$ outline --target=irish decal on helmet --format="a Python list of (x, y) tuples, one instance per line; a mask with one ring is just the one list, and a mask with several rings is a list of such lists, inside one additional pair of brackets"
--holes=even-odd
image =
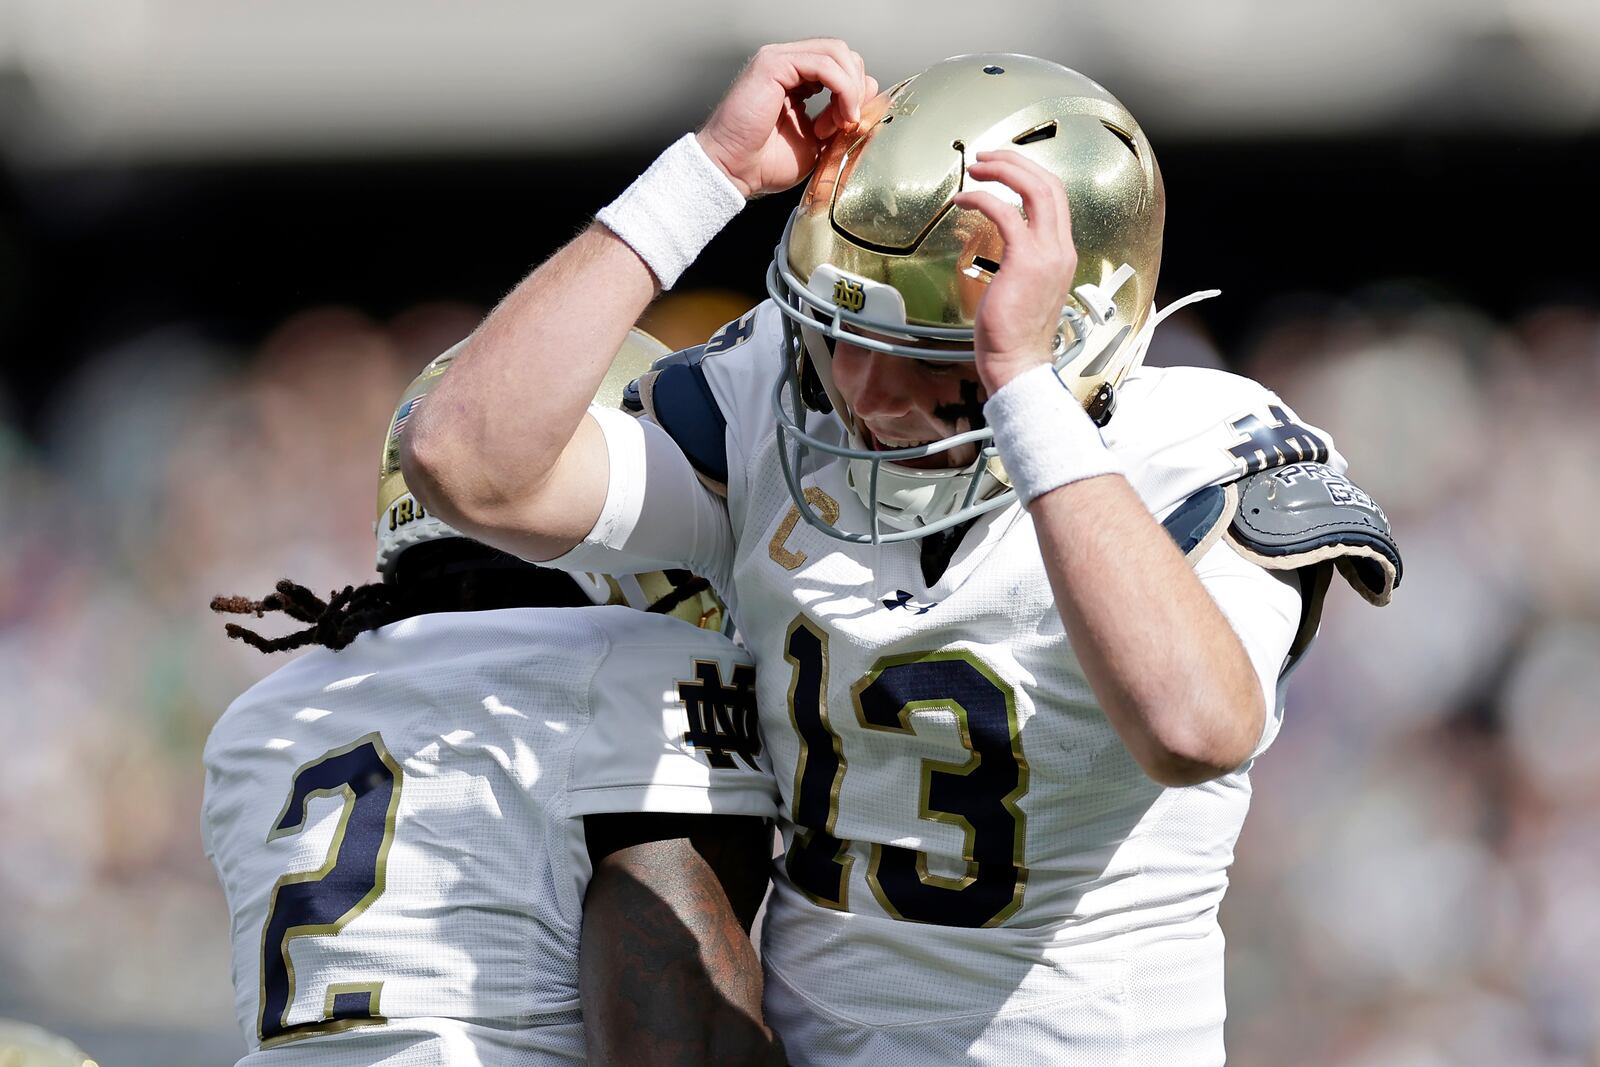
[(864, 287), (860, 282), (841, 277), (836, 281), (832, 295), (834, 304), (852, 312), (860, 312), (865, 304), (865, 292)]

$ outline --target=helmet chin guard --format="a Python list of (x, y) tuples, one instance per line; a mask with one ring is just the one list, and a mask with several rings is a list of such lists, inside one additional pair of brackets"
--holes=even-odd
[[(840, 540), (877, 544), (920, 538), (1005, 506), (1015, 498), (987, 427), (979, 426), (920, 446), (880, 451), (869, 449), (851, 410), (831, 381), (831, 342), (838, 340), (889, 356), (972, 363), (976, 309), (1006, 254), (997, 228), (977, 210), (955, 208), (952, 198), (963, 189), (984, 188), (1014, 204), (1019, 198), (1007, 186), (971, 180), (966, 167), (979, 151), (1013, 149), (1060, 177), (1069, 197), (1079, 266), (1058, 329), (1053, 364), (1064, 385), (1102, 422), (1109, 417), (1115, 386), (1138, 362), (1160, 317), (1152, 308), (1164, 219), (1164, 191), (1151, 147), (1131, 114), (1096, 82), (1057, 64), (1027, 56), (990, 54), (947, 59), (864, 104), (860, 125), (830, 141), (785, 229), (767, 276), (767, 289), (783, 316), (785, 367), (772, 395), (784, 477), (805, 521)], [(836, 458), (846, 460), (849, 483), (872, 517), (869, 529), (854, 531), (828, 524), (804, 496), (802, 480), (817, 466)], [(810, 372), (823, 387), (848, 436), (844, 445), (809, 430), (803, 382)], [(970, 443), (978, 446), (977, 458), (958, 469), (908, 467), (905, 461), (936, 456)]]

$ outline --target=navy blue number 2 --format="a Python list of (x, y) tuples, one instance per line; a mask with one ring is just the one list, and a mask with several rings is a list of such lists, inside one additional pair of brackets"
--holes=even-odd
[[(974, 654), (957, 650), (886, 657), (852, 687), (857, 722), (864, 729), (916, 737), (910, 714), (920, 709), (942, 709), (952, 714), (968, 758), (960, 762), (920, 761), (917, 817), (956, 827), (963, 833), (962, 871), (946, 874), (930, 871), (926, 852), (874, 842), (866, 881), (885, 912), (902, 920), (963, 927), (998, 926), (1021, 906), (1027, 874), (1024, 858), (1025, 816), (1017, 804), (1028, 787), (1028, 767), (1022, 752), (1013, 689)], [(790, 881), (818, 905), (846, 910), (851, 863), (850, 843), (835, 836), (840, 794), (847, 769), (842, 740), (827, 717), (827, 645), (825, 636), (803, 616), (790, 627), (785, 656), (793, 668), (789, 707), (801, 745), (793, 792), (793, 818), (799, 829), (785, 861)]]
[(329, 984), (321, 1019), (290, 1025), (285, 1021), (295, 996), (295, 972), (289, 949), (294, 937), (335, 935), (371, 905), (384, 890), (387, 859), (394, 835), (402, 783), (401, 769), (385, 747), (379, 734), (372, 733), (300, 767), (294, 775), (289, 798), (268, 836), (269, 841), (303, 831), (309, 803), (315, 797), (341, 797), (344, 806), (324, 863), (317, 870), (287, 874), (274, 884), (262, 937), (259, 1033), (263, 1046), (309, 1035), (327, 1033), (385, 1021), (378, 1010), (382, 982), (347, 982)]

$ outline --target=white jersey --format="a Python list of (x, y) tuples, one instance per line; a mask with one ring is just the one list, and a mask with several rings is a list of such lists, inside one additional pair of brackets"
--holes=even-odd
[(362, 635), (343, 651), (313, 650), (255, 685), (228, 708), (207, 742), (203, 834), (231, 910), (236, 1011), (250, 1050), (242, 1065), (546, 1065), (584, 1062), (577, 962), (582, 903), (590, 872), (581, 814), (639, 811), (774, 816), (775, 788), (754, 726), (750, 658), (723, 636), (621, 606), (435, 614), (411, 618)]
[[(934, 1062), (1222, 1063), (1223, 998), (1217, 909), (1250, 793), (1245, 769), (1193, 788), (1166, 789), (1145, 776), (1104, 716), (1067, 642), (1028, 513), (1016, 504), (979, 519), (939, 579), (925, 583), (916, 542), (870, 546), (836, 541), (801, 520), (781, 476), (770, 400), (781, 361), (779, 314), (767, 304), (725, 332), (699, 365), (726, 421), (728, 538), (701, 534), (721, 503), (702, 498), (692, 519), (681, 519), (684, 475), (661, 459), (662, 430), (601, 415), (611, 452), (612, 489), (595, 535), (555, 564), (585, 569), (665, 556), (664, 537), (694, 535), (685, 564), (719, 582), (758, 664), (761, 725), (782, 793), (785, 846), (763, 932), (767, 1016), (798, 1064)], [(1311, 432), (1262, 386), (1218, 371), (1147, 370), (1124, 383), (1106, 436), (1153, 515), (1163, 516), (1194, 493), (1254, 471), (1296, 430)], [(1195, 560), (1198, 574), (1246, 645), (1271, 712), (1257, 752), (1272, 740), (1281, 714), (1276, 682), (1301, 616), (1298, 589), (1218, 544)], [(817, 511), (854, 530), (871, 524), (837, 461), (804, 480)], [(836, 419), (812, 414), (807, 432), (842, 439)]]

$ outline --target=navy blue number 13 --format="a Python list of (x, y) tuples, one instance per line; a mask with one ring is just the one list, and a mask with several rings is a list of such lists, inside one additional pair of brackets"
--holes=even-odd
[[(955, 866), (944, 874), (930, 869), (927, 852), (873, 842), (865, 880), (886, 913), (901, 920), (962, 927), (998, 926), (1021, 906), (1027, 875), (1024, 853), (1025, 817), (1018, 804), (1028, 787), (1028, 767), (1022, 752), (1013, 688), (972, 652), (955, 650), (884, 657), (850, 689), (859, 728), (915, 739), (914, 711), (938, 709), (952, 714), (966, 758), (955, 761), (922, 759), (918, 769), (917, 818), (946, 824), (962, 832), (960, 856), (946, 856)], [(842, 738), (828, 717), (827, 638), (803, 615), (790, 626), (785, 655), (792, 668), (790, 709), (800, 748), (793, 791), (793, 819), (799, 828), (785, 861), (789, 880), (818, 905), (848, 910), (848, 883), (854, 859), (850, 842), (834, 834), (848, 762)]]
[(382, 982), (328, 982), (321, 1018), (290, 1025), (286, 1020), (295, 997), (296, 978), (289, 945), (295, 937), (335, 935), (379, 898), (384, 889), (387, 858), (393, 839), (402, 783), (400, 766), (387, 751), (379, 734), (373, 733), (324, 755), (296, 770), (287, 802), (267, 837), (269, 841), (304, 831), (309, 802), (316, 797), (340, 798), (343, 806), (325, 861), (319, 869), (283, 875), (273, 888), (262, 939), (259, 1035), (263, 1045), (385, 1021), (378, 1010)]

